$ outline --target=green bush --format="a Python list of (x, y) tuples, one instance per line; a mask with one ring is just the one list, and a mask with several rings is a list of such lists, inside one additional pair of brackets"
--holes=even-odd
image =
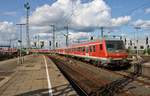
[(126, 51), (129, 53), (131, 53), (131, 48), (129, 47)]
[[(144, 53), (145, 54), (147, 53), (150, 54), (150, 49), (149, 47), (147, 50), (145, 48)], [(147, 51), (147, 52), (146, 53), (146, 51)]]

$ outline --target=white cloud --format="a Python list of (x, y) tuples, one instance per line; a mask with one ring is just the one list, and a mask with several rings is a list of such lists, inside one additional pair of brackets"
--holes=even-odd
[(0, 42), (1, 40), (0, 44), (6, 44), (6, 41), (8, 43), (11, 38), (11, 40), (14, 39), (12, 40), (16, 39), (16, 32), (15, 34), (16, 30), (12, 22), (3, 21), (5, 22), (0, 22)]
[(125, 16), (123, 17), (113, 18), (112, 21), (112, 26), (118, 26), (126, 24), (131, 20), (131, 17), (129, 16)]
[(135, 26), (145, 28), (150, 28), (150, 20), (142, 20), (140, 19), (136, 21), (132, 24)]
[(86, 3), (81, 3), (81, 1), (79, 0), (58, 0), (51, 5), (46, 4), (42, 6), (37, 8), (32, 14), (30, 17), (30, 24), (33, 26), (45, 26), (53, 24), (56, 24), (59, 30), (60, 28), (60, 30), (68, 23), (69, 23), (69, 27), (73, 30), (80, 31), (92, 31), (96, 28), (100, 26), (120, 26), (127, 23), (131, 20), (131, 17), (127, 16), (122, 17), (114, 18), (111, 17), (111, 8), (102, 0), (94, 0), (90, 2)]
[(148, 8), (146, 9), (145, 10), (146, 13), (150, 13), (150, 8)]
[(0, 32), (3, 33), (1, 32), (5, 33), (9, 32), (10, 33), (15, 31), (15, 29), (12, 22), (11, 22), (3, 21), (5, 22), (0, 22)]
[[(36, 9), (31, 15), (30, 18), (30, 33), (31, 37), (35, 35), (37, 33), (41, 33), (50, 34), (48, 33), (52, 31), (52, 28), (49, 26), (52, 24), (56, 25), (56, 32), (60, 33), (63, 32), (63, 33), (67, 31), (65, 29), (64, 31), (64, 26), (69, 25), (69, 33), (72, 35), (69, 35), (69, 38), (75, 40), (77, 40), (83, 38), (89, 38), (89, 33), (86, 32), (92, 32), (99, 28), (100, 26), (109, 27), (120, 26), (128, 23), (131, 19), (131, 17), (129, 16), (120, 17), (116, 18), (112, 18), (111, 13), (111, 8), (106, 4), (104, 0), (92, 0), (86, 3), (81, 3), (81, 0), (57, 0), (57, 1), (50, 5), (46, 4), (37, 8)], [(58, 41), (62, 41), (65, 42), (65, 39), (63, 35), (62, 38), (58, 38), (56, 37)], [(25, 21), (25, 18), (21, 20), (24, 24)]]

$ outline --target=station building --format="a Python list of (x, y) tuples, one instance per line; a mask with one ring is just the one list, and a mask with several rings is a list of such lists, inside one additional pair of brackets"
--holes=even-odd
[(137, 45), (137, 40), (132, 40), (130, 39), (126, 40), (126, 43), (124, 39), (125, 46), (127, 49), (131, 49), (132, 51), (136, 51), (138, 48), (139, 52), (143, 53), (144, 51), (145, 50), (149, 48), (150, 48), (150, 41), (149, 39), (147, 43), (146, 40), (147, 39), (140, 39), (139, 38), (138, 43)]

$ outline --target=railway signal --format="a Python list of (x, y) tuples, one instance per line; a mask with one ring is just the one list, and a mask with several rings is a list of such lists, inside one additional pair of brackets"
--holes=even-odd
[(125, 37), (125, 44), (126, 46), (126, 41), (127, 41)]
[(130, 46), (132, 46), (132, 40), (130, 40)]
[(94, 39), (92, 35), (90, 39), (91, 40), (93, 40)]
[(44, 46), (44, 41), (41, 41), (40, 43), (40, 47), (43, 48)]
[(148, 35), (146, 38), (146, 53), (148, 53), (148, 46), (149, 48), (148, 43)]
[(51, 46), (51, 41), (49, 41), (49, 46)]
[(35, 43), (34, 41), (34, 47), (38, 46), (37, 45), (36, 41)]
[(56, 42), (56, 48), (58, 48), (58, 42)]
[(146, 37), (146, 45), (148, 45), (148, 37)]

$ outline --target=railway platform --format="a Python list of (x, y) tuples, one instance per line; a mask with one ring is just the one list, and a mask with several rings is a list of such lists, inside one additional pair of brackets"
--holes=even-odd
[(38, 55), (40, 56), (35, 55), (32, 55), (24, 57), (24, 63), (22, 64), (17, 64), (17, 59), (14, 59), (3, 62), (0, 62), (0, 96), (53, 96), (51, 95), (58, 96), (77, 96), (77, 94), (65, 77), (62, 74), (53, 62), (45, 56), (43, 55)]

